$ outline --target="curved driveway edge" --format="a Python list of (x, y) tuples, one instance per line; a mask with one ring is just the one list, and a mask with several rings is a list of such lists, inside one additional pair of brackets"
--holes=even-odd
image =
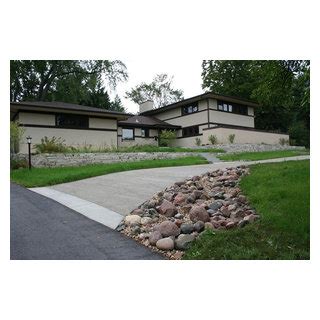
[(162, 255), (156, 253), (121, 234), (85, 217), (70, 209), (46, 197), (14, 184), (11, 184), (11, 204), (10, 235), (11, 239), (10, 244), (11, 260), (120, 260), (126, 259), (129, 260), (152, 260), (165, 259)]

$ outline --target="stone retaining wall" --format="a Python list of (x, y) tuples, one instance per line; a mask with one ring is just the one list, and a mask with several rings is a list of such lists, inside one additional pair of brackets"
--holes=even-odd
[[(171, 159), (178, 158), (190, 155), (190, 153), (170, 153), (164, 152), (150, 153), (146, 153), (143, 152), (139, 153), (82, 153), (52, 154), (42, 154), (32, 155), (32, 167), (51, 167), (74, 166), (78, 166), (99, 163), (131, 162), (135, 161), (146, 160), (167, 159)], [(17, 160), (24, 159), (28, 160), (28, 156), (25, 154), (19, 154), (15, 155), (12, 155), (12, 158)]]

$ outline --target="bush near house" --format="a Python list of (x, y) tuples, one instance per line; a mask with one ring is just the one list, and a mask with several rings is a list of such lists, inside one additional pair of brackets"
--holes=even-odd
[(230, 134), (228, 137), (229, 142), (232, 144), (234, 143), (235, 138), (235, 134)]
[(19, 124), (19, 122), (13, 121), (11, 121), (10, 124), (10, 152), (13, 153), (18, 153), (19, 151), (19, 146), (21, 142), (22, 137), (25, 131)]
[(160, 133), (159, 137), (160, 141), (159, 142), (160, 146), (166, 147), (170, 146), (172, 142), (176, 137), (176, 133), (174, 131), (168, 130), (164, 130)]
[(213, 145), (217, 144), (218, 142), (216, 135), (210, 135), (208, 138), (209, 142)]
[(41, 139), (41, 143), (37, 144), (34, 145), (35, 149), (37, 153), (61, 153), (66, 152), (68, 151), (68, 147), (65, 144), (65, 140), (64, 140), (59, 137), (57, 138), (53, 136), (50, 140), (46, 135), (45, 137)]
[(201, 144), (201, 139), (197, 137), (196, 139), (195, 137), (195, 142), (196, 146), (200, 146)]

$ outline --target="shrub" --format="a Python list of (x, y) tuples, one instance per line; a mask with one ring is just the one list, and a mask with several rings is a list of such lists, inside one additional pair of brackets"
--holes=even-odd
[(289, 140), (284, 138), (280, 138), (279, 140), (279, 144), (283, 146), (285, 145), (289, 145)]
[(39, 144), (35, 144), (35, 148), (37, 153), (56, 153), (69, 151), (66, 145), (63, 143), (66, 141), (60, 138), (61, 137), (57, 138), (53, 136), (50, 140), (46, 135), (45, 137), (41, 139), (41, 143)]
[(310, 131), (305, 125), (303, 122), (297, 122), (289, 128), (290, 142), (291, 145), (295, 145), (304, 146), (307, 148), (311, 147), (310, 146)]
[(197, 137), (196, 139), (195, 137), (195, 144), (198, 146), (202, 145), (201, 144), (201, 139)]
[(176, 138), (176, 133), (174, 131), (168, 130), (163, 130), (160, 134), (159, 139), (160, 137), (160, 143), (159, 141), (160, 146), (162, 146), (166, 147), (170, 146), (172, 141)]
[(13, 170), (21, 168), (27, 168), (28, 166), (28, 164), (26, 160), (24, 159), (11, 159), (10, 162), (10, 169)]
[(19, 126), (19, 122), (10, 121), (10, 152), (13, 153), (17, 153), (19, 152), (19, 148), (22, 137), (25, 131), (25, 129)]
[(229, 142), (232, 144), (234, 143), (235, 138), (235, 134), (230, 134), (228, 137)]
[(216, 135), (210, 135), (208, 138), (209, 142), (213, 145), (218, 143)]

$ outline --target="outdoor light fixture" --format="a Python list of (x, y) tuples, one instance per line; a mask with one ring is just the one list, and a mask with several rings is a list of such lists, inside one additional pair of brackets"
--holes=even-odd
[(28, 145), (28, 149), (29, 165), (29, 170), (31, 170), (31, 142), (32, 138), (29, 136), (27, 137), (26, 137)]

